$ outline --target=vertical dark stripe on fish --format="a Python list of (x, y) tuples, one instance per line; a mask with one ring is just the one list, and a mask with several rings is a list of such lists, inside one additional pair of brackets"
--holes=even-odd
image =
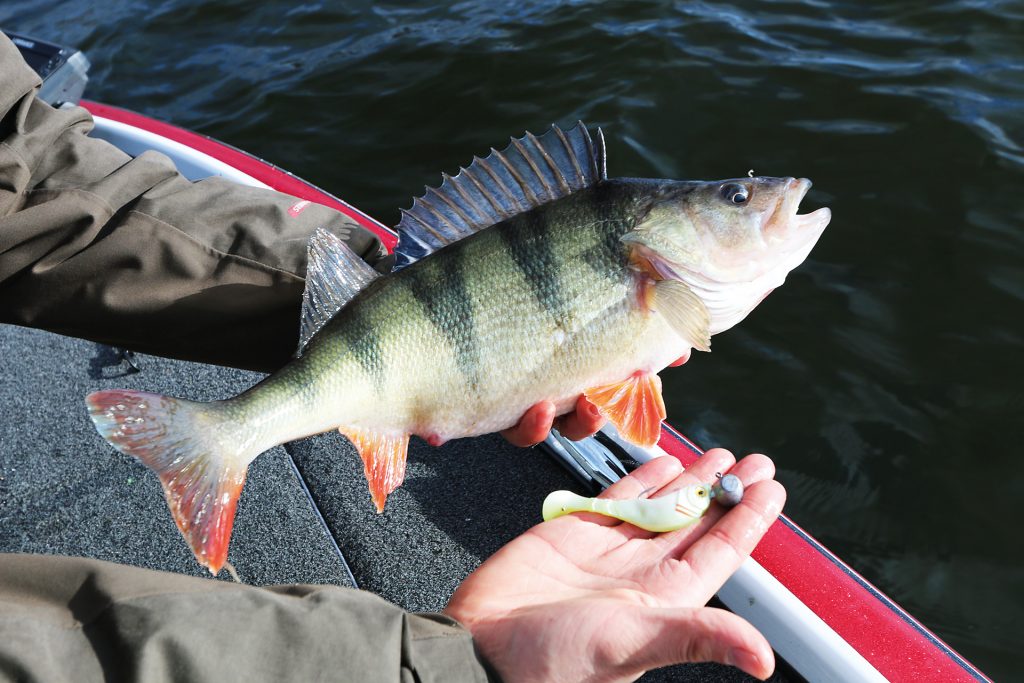
[(474, 313), (464, 277), (465, 249), (457, 249), (449, 253), (450, 257), (442, 263), (436, 260), (408, 272), (404, 280), (411, 293), (422, 306), (432, 324), (448, 341), (455, 355), (456, 364), (471, 389), (478, 387), (480, 379), (480, 359), (476, 339)]
[(548, 213), (537, 210), (520, 215), (515, 222), (505, 227), (500, 233), (502, 239), (512, 259), (526, 278), (533, 294), (543, 310), (547, 312), (558, 322), (564, 322), (571, 313), (567, 302), (562, 295), (560, 284), (560, 263), (552, 248), (550, 235)]
[(629, 277), (629, 250), (620, 238), (634, 227), (635, 218), (615, 211), (608, 211), (609, 207), (621, 207), (630, 203), (628, 197), (622, 195), (621, 186), (614, 182), (602, 181), (584, 191), (588, 193), (587, 206), (594, 211), (591, 215), (593, 222), (587, 221), (588, 240), (592, 244), (582, 252), (582, 257), (590, 268), (603, 279), (613, 283), (621, 282), (624, 277)]
[(344, 348), (355, 357), (372, 382), (378, 394), (382, 394), (386, 378), (386, 374), (380, 341), (378, 337), (379, 331), (367, 317), (368, 311), (364, 305), (347, 307), (345, 315), (347, 319), (344, 325), (338, 326), (338, 337)]
[(621, 240), (621, 236), (627, 231), (621, 222), (608, 220), (595, 223), (594, 228), (596, 233), (594, 244), (583, 252), (583, 257), (587, 265), (597, 274), (607, 280), (616, 281), (620, 280), (624, 271), (628, 268), (628, 250)]

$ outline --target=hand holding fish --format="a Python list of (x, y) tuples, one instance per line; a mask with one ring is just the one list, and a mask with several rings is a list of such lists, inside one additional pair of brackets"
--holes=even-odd
[(685, 472), (673, 457), (651, 461), (611, 487), (601, 496), (614, 499), (634, 498), (651, 488), (653, 498), (690, 485), (714, 480), (716, 471), (738, 475), (746, 487), (741, 504), (727, 511), (714, 504), (695, 525), (659, 535), (597, 514), (579, 513), (540, 524), (502, 548), (459, 587), (445, 611), (472, 631), (478, 649), (506, 681), (631, 681), (649, 669), (681, 662), (715, 661), (733, 665), (758, 678), (766, 678), (774, 669), (774, 654), (764, 637), (747, 621), (726, 611), (704, 605), (746, 558), (782, 509), (785, 491), (774, 479), (774, 464), (763, 455), (750, 455), (736, 464), (730, 452), (713, 448)]
[[(552, 427), (556, 427), (561, 435), (570, 440), (576, 441), (593, 435), (606, 423), (606, 419), (602, 417), (597, 407), (582, 395), (578, 400), (574, 411), (555, 418), (556, 411), (554, 403), (550, 401), (543, 401), (531, 407), (527, 411), (515, 426), (501, 431), (500, 434), (514, 446), (526, 447), (538, 444), (546, 438)], [(686, 363), (689, 359), (688, 353), (668, 365), (676, 368)]]
[(578, 399), (575, 409), (571, 412), (556, 418), (555, 404), (550, 401), (543, 401), (529, 408), (520, 420), (515, 426), (500, 432), (503, 437), (513, 445), (521, 447), (526, 447), (538, 444), (546, 438), (552, 427), (557, 427), (563, 436), (571, 440), (579, 440), (595, 434), (607, 421), (601, 416), (596, 407), (582, 396)]

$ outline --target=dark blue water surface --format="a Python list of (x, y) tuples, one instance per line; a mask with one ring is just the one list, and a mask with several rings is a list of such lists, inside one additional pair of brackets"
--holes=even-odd
[(0, 7), (0, 25), (79, 46), (93, 62), (90, 98), (127, 107), (219, 138), (289, 168), (391, 224), (423, 187), (515, 134), (582, 119), (605, 128), (611, 175), (709, 179), (757, 174), (810, 176), (816, 183), (804, 207), (831, 206), (833, 222), (808, 261), (740, 326), (715, 338), (713, 355), (699, 354), (684, 368), (664, 373), (670, 419), (699, 443), (772, 454), (790, 493), (787, 513), (993, 677), (1016, 680), (1024, 660), (1024, 545), (1020, 525), (1024, 478), (1021, 448), (1024, 414), (1024, 5), (1010, 2), (870, 2), (823, 0), (710, 3), (621, 2), (295, 3), (226, 0), (105, 3), (9, 0)]

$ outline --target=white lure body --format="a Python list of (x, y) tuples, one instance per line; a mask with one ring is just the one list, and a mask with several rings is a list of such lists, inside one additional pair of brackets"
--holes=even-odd
[(656, 498), (639, 498), (619, 500), (583, 497), (568, 491), (560, 490), (549, 494), (544, 501), (542, 513), (545, 521), (574, 512), (591, 512), (615, 518), (652, 532), (666, 532), (683, 528), (700, 519), (708, 508), (712, 497), (712, 486), (705, 484), (695, 484)]

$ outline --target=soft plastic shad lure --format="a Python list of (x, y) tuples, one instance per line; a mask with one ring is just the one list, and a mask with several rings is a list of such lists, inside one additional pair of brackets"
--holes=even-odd
[(722, 506), (733, 506), (741, 500), (743, 485), (737, 476), (729, 474), (719, 478), (715, 485), (703, 484), (690, 485), (668, 495), (655, 498), (640, 498), (620, 500), (583, 497), (568, 491), (556, 491), (548, 495), (543, 504), (543, 519), (547, 521), (572, 512), (592, 512), (618, 519), (649, 531), (658, 532), (674, 531), (685, 527), (700, 519), (709, 507), (712, 498), (717, 499)]

